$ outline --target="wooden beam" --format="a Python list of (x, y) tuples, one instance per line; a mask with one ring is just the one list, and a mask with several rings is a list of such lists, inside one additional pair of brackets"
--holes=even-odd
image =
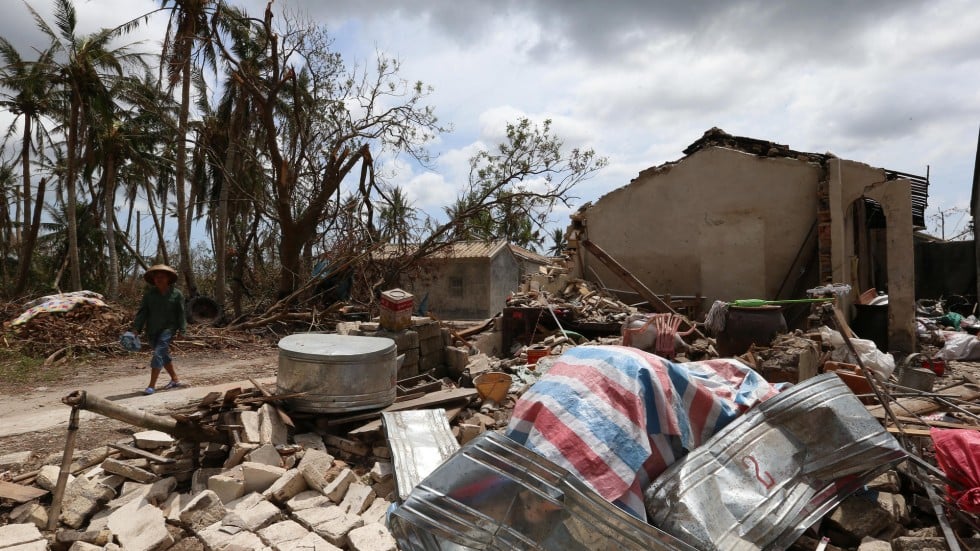
[(630, 272), (600, 247), (588, 239), (580, 241), (582, 245), (599, 260), (611, 270), (618, 275), (659, 313), (676, 313), (672, 308), (648, 288)]

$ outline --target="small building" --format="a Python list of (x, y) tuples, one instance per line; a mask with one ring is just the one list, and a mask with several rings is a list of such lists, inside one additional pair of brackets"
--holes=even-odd
[[(512, 292), (517, 291), (525, 275), (538, 272), (538, 267), (549, 264), (549, 258), (509, 243), (505, 240), (490, 241), (471, 241), (456, 243), (446, 247), (420, 261), (418, 269), (400, 276), (399, 286), (415, 295), (416, 308), (422, 307), (443, 319), (475, 320), (493, 317), (503, 309), (507, 298)], [(378, 256), (389, 256), (406, 253), (392, 246), (389, 250), (382, 250)]]
[(889, 293), (889, 348), (909, 352), (914, 351), (914, 291), (913, 230), (924, 227), (928, 182), (923, 178), (841, 159), (829, 153), (819, 154), (791, 150), (788, 146), (762, 140), (733, 136), (713, 127), (685, 150), (682, 159), (644, 170), (628, 184), (611, 192), (573, 214), (569, 237), (574, 275), (621, 288), (622, 279), (578, 244), (585, 239), (600, 247), (654, 293), (702, 296), (708, 306), (713, 300), (802, 298), (805, 289), (828, 283), (851, 284), (854, 295), (871, 288)]

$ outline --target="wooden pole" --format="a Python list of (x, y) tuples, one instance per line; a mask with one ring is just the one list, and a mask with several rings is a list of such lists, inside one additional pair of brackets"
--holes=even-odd
[(95, 395), (91, 395), (84, 391), (76, 391), (63, 398), (62, 402), (74, 408), (80, 408), (143, 428), (165, 432), (175, 437), (198, 442), (207, 442), (228, 443), (227, 435), (213, 427), (182, 423), (172, 418), (157, 415), (118, 404)]
[(65, 490), (70, 472), (70, 468), (73, 456), (76, 435), (77, 435), (79, 415), (79, 407), (73, 406), (71, 411), (65, 448), (63, 454), (62, 462), (57, 483), (49, 512), (47, 527), (47, 531), (54, 531), (57, 527)]
[[(637, 278), (599, 246), (587, 239), (584, 239), (579, 242), (591, 253), (612, 271), (618, 275), (659, 313), (671, 313), (680, 315), (648, 288)], [(693, 322), (685, 318), (685, 321), (699, 337), (704, 338), (706, 337), (697, 329)]]

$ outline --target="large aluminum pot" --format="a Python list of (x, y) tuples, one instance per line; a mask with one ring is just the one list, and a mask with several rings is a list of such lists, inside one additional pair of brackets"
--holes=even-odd
[(293, 410), (320, 413), (332, 413), (383, 408), (393, 403), (396, 396), (397, 363), (395, 342), (387, 338), (315, 333), (299, 333), (282, 338), (279, 343), (279, 366), (277, 378), (278, 393), (306, 393), (302, 396), (286, 400)]

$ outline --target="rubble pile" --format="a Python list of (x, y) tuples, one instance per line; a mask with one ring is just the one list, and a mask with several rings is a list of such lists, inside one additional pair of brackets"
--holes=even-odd
[(507, 307), (536, 308), (550, 308), (563, 314), (566, 320), (576, 323), (605, 324), (619, 324), (626, 320), (628, 316), (637, 312), (636, 308), (622, 302), (605, 291), (595, 288), (594, 284), (585, 280), (563, 277), (548, 287), (549, 291), (544, 288), (514, 294), (507, 301)]

